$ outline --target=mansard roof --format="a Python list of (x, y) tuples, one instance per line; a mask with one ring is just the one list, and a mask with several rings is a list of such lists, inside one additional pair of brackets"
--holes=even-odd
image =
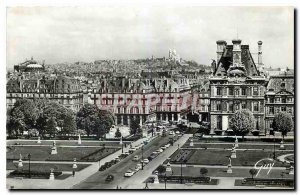
[(267, 87), (267, 91), (272, 91), (276, 94), (277, 94), (282, 91), (286, 91), (291, 93), (294, 94), (294, 76), (290, 75), (285, 75), (287, 76), (281, 75), (279, 76), (274, 76), (270, 77)]
[[(245, 69), (245, 76), (249, 77), (258, 76), (260, 75), (259, 71), (258, 71), (256, 66), (249, 49), (249, 45), (241, 45), (241, 62)], [(233, 45), (227, 45), (224, 50), (220, 59), (217, 65), (217, 67), (214, 73), (214, 76), (230, 76), (226, 74), (228, 70), (232, 64), (233, 60)]]

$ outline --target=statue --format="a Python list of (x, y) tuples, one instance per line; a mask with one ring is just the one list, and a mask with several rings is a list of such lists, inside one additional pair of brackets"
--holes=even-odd
[(211, 71), (213, 74), (216, 69), (216, 62), (213, 58), (212, 60), (211, 67)]

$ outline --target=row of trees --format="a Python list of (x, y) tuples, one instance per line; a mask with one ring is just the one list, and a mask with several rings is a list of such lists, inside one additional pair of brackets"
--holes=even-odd
[(78, 133), (76, 130), (80, 129), (84, 130), (87, 135), (95, 134), (100, 137), (107, 133), (114, 122), (113, 114), (105, 110), (100, 110), (96, 105), (86, 104), (76, 113), (60, 104), (55, 102), (44, 99), (38, 99), (34, 100), (26, 99), (20, 99), (15, 104), (13, 108), (7, 110), (7, 134), (10, 136), (16, 136), (23, 135), (23, 131), (27, 131), (31, 134), (38, 134), (41, 136), (54, 136), (58, 134), (64, 135)]
[[(244, 110), (239, 110), (235, 112), (235, 113), (230, 119), (229, 124), (230, 128), (234, 131), (234, 134), (243, 136), (249, 132), (254, 129), (255, 120), (253, 115), (251, 111), (247, 109), (242, 109)], [(280, 113), (276, 114), (273, 120), (272, 126), (274, 131), (278, 131), (281, 132), (283, 137), (287, 135), (287, 132), (292, 131), (294, 127), (294, 123), (292, 118), (291, 115), (285, 112), (278, 112)]]

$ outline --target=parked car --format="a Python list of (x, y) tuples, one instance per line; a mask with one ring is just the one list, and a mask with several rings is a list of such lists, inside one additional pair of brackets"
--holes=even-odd
[(160, 148), (155, 151), (158, 153), (162, 153), (164, 151)]
[(180, 132), (178, 130), (174, 133), (179, 134), (180, 134)]
[(138, 161), (139, 160), (139, 156), (137, 155), (136, 154), (133, 158), (133, 161)]
[(149, 160), (148, 159), (144, 159), (143, 162), (143, 163), (148, 164), (149, 162)]
[(136, 168), (139, 167), (137, 168), (142, 169), (142, 164), (138, 163), (136, 166)]
[(110, 182), (113, 181), (114, 177), (113, 175), (108, 175), (105, 180), (106, 182)]
[(168, 147), (165, 146), (162, 146), (161, 149), (164, 150)]
[(135, 149), (137, 148), (133, 147), (129, 149), (129, 153), (133, 153), (133, 152), (137, 150)]
[(114, 160), (117, 162), (120, 162), (120, 158), (118, 157), (117, 156)]
[(174, 135), (174, 131), (169, 131), (169, 135)]
[(165, 145), (166, 148), (170, 147), (170, 143), (169, 143)]
[(130, 177), (135, 174), (134, 173), (131, 169), (129, 170), (126, 172), (125, 172), (124, 176), (126, 177)]

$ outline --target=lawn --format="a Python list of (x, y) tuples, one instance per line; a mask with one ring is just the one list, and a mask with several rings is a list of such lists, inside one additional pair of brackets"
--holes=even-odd
[[(183, 145), (182, 148), (219, 148), (228, 149), (232, 148), (234, 143), (218, 144), (197, 143), (194, 142), (194, 146), (191, 147), (189, 141)], [(274, 149), (274, 145), (271, 143), (267, 143), (271, 145), (258, 145), (256, 144), (261, 144), (262, 142), (257, 143), (253, 142), (255, 143), (244, 145), (246, 144), (241, 144), (239, 143), (238, 149), (267, 149), (272, 150)], [(285, 145), (285, 149), (288, 150), (294, 150), (294, 145)], [(279, 150), (280, 148), (280, 144), (276, 144), (275, 147), (276, 150)]]
[[(72, 172), (72, 165), (74, 164), (61, 164), (55, 163), (57, 164), (41, 163), (31, 163), (30, 166), (31, 171), (47, 172), (48, 170), (49, 172), (52, 167), (54, 170), (55, 171), (70, 171), (71, 174)], [(7, 164), (6, 169), (9, 170), (18, 170), (17, 163), (13, 163), (12, 161), (7, 161)], [(77, 168), (76, 171), (80, 171), (85, 168), (91, 165), (89, 164), (77, 164)], [(23, 170), (29, 170), (29, 164), (27, 163), (23, 163)]]
[[(227, 173), (227, 168), (207, 168), (208, 172), (205, 176), (214, 177), (251, 177), (250, 172), (249, 174), (249, 169), (245, 168), (246, 169), (238, 169), (232, 168), (233, 172), (231, 174)], [(283, 178), (292, 178), (295, 176), (293, 175), (285, 174), (289, 171), (285, 170), (278, 170), (272, 169), (268, 175), (267, 174), (267, 170), (263, 170), (259, 173), (258, 178), (282, 178), (281, 173), (284, 172)], [(183, 176), (192, 176), (197, 177), (195, 176), (200, 176), (200, 167), (183, 167), (182, 170)], [(179, 167), (172, 167), (173, 173), (173, 175), (180, 175), (181, 173), (181, 168)]]
[[(41, 140), (41, 143), (39, 144), (37, 143), (37, 139), (36, 141), (24, 140), (7, 140), (7, 146), (12, 146), (16, 144), (25, 145), (38, 145), (36, 146), (43, 145), (53, 145), (53, 140)], [(94, 141), (85, 141), (83, 139), (80, 146), (103, 146), (104, 143), (106, 147), (107, 146), (112, 146), (121, 147), (121, 145), (119, 143), (119, 141), (113, 142)], [(56, 143), (57, 146), (65, 145), (68, 146), (78, 146), (78, 141), (76, 140), (57, 140)], [(132, 143), (127, 141), (125, 141), (127, 142), (122, 142), (128, 144)]]
[(30, 152), (31, 156), (31, 160), (34, 161), (71, 161), (75, 158), (79, 161), (96, 161), (105, 157), (110, 154), (111, 154), (118, 150), (115, 148), (105, 148), (103, 151), (102, 147), (95, 147), (91, 148), (87, 147), (57, 147), (57, 153), (59, 154), (51, 155), (51, 149), (50, 147), (40, 146), (28, 146), (24, 147), (16, 146), (18, 147), (11, 146), (9, 150), (7, 152), (7, 156), (6, 158), (10, 160), (17, 160), (19, 159), (19, 155), (22, 154), (23, 158), (23, 160), (28, 158), (27, 157), (27, 156)]
[[(187, 164), (211, 165), (228, 165), (229, 161), (228, 158), (231, 154), (231, 152), (229, 151), (215, 150), (198, 150), (188, 159)], [(235, 166), (254, 166), (254, 165), (257, 161), (262, 159), (265, 158), (270, 158), (274, 157), (272, 152), (262, 151), (237, 151), (237, 157), (236, 159), (232, 159), (232, 165)], [(291, 152), (280, 151), (276, 152), (276, 156), (286, 154)], [(171, 157), (171, 162), (175, 157), (179, 151), (177, 150)], [(280, 162), (276, 162), (274, 166), (283, 166), (284, 164)]]

